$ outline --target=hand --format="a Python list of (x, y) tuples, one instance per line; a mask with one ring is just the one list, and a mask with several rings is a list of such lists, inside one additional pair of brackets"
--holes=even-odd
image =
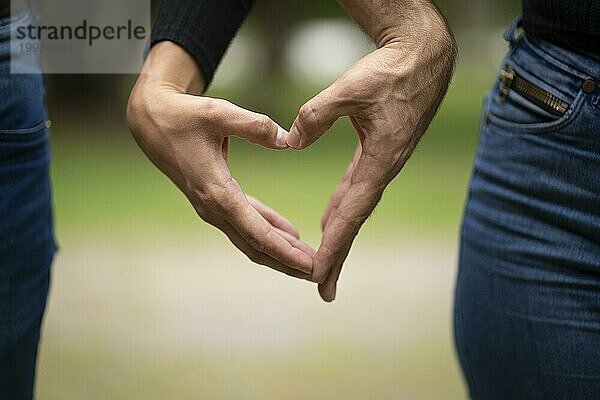
[(204, 83), (194, 60), (179, 46), (170, 42), (161, 42), (153, 47), (132, 92), (127, 109), (127, 119), (135, 139), (153, 163), (167, 175), (187, 197), (201, 218), (224, 232), (234, 244), (253, 261), (289, 275), (304, 279), (311, 279), (314, 250), (299, 240), (298, 232), (291, 223), (271, 209), (250, 196), (246, 196), (230, 173), (227, 164), (228, 136), (236, 136), (271, 149), (280, 150), (288, 148), (285, 139), (287, 132), (266, 116), (249, 111), (223, 100), (193, 95), (203, 91)]
[[(422, 7), (411, 14), (411, 18), (404, 21), (398, 33), (385, 28), (384, 40), (378, 40), (379, 48), (356, 63), (329, 87), (303, 105), (290, 131), (287, 142), (293, 148), (302, 149), (310, 145), (326, 132), (338, 118), (348, 115), (359, 138), (359, 143), (353, 160), (332, 197), (321, 220), (323, 233), (322, 241), (314, 260), (313, 280), (319, 282), (319, 293), (326, 302), (335, 299), (337, 281), (344, 261), (360, 228), (376, 206), (386, 187), (399, 173), (431, 121), (447, 89), (452, 73), (456, 53), (453, 40), (442, 18), (434, 8)], [(363, 2), (353, 1), (357, 9), (367, 7)]]

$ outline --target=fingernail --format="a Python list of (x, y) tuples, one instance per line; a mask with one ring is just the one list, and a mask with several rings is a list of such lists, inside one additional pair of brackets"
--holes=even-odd
[(287, 136), (287, 144), (291, 147), (296, 149), (300, 147), (301, 143), (301, 137), (296, 127), (294, 125), (290, 130), (289, 134)]
[(287, 132), (282, 128), (280, 126), (278, 129), (276, 140), (276, 145), (282, 148), (284, 148), (288, 147), (286, 136), (288, 136)]

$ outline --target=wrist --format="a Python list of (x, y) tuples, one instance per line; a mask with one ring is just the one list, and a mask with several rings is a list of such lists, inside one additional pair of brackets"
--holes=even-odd
[(390, 52), (389, 65), (392, 69), (399, 69), (404, 72), (417, 69), (421, 71), (427, 70), (433, 72), (433, 78), (445, 81), (451, 79), (455, 64), (458, 51), (454, 37), (441, 13), (427, 1), (428, 7), (423, 6), (409, 18), (389, 29), (381, 36), (381, 40), (378, 44), (379, 49), (385, 49)]
[(148, 134), (143, 126), (152, 120), (158, 119), (166, 112), (165, 107), (167, 96), (174, 94), (201, 94), (205, 86), (204, 80), (196, 62), (183, 48), (172, 42), (165, 41), (155, 44), (149, 53), (142, 70), (131, 92), (126, 111), (126, 116), (132, 133), (136, 136)]
[(192, 94), (199, 95), (204, 91), (206, 84), (197, 63), (187, 51), (176, 43), (168, 41), (164, 41), (156, 44), (152, 47), (144, 64), (136, 85), (146, 85), (157, 86), (180, 93)]
[(424, 44), (434, 47), (445, 47), (456, 53), (454, 37), (444, 17), (436, 6), (428, 0), (407, 0), (399, 3), (397, 12), (392, 12), (389, 17), (385, 19), (375, 31), (373, 38), (378, 47), (382, 47), (392, 44), (397, 43), (405, 45)]

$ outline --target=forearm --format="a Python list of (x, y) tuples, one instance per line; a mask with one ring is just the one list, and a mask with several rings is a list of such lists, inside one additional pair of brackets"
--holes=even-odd
[(190, 54), (183, 48), (177, 44), (169, 41), (159, 43), (152, 47), (145, 62), (136, 87), (137, 89), (145, 84), (150, 84), (155, 90), (157, 85), (171, 89), (180, 93), (199, 94), (205, 90), (206, 83), (202, 73), (198, 65)]

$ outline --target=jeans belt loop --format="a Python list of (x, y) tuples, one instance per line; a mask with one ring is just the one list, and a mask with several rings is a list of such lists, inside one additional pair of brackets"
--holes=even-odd
[(520, 36), (518, 33), (518, 31), (522, 24), (522, 17), (516, 17), (507, 29), (504, 34), (504, 39), (509, 43), (509, 47), (513, 49), (517, 42), (518, 43)]

